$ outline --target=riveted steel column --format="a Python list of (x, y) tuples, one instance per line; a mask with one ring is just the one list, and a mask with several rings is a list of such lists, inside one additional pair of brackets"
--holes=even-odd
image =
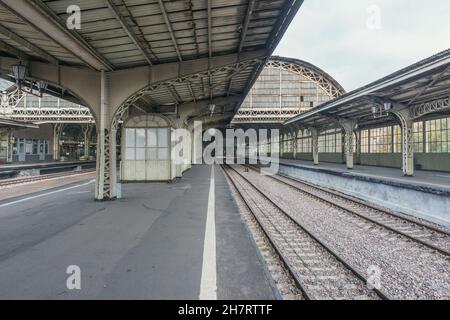
[(97, 170), (96, 189), (95, 196), (96, 200), (106, 200), (105, 191), (109, 186), (109, 168), (107, 168), (109, 160), (109, 145), (107, 145), (106, 139), (109, 135), (108, 126), (109, 126), (108, 107), (108, 102), (107, 100), (108, 92), (107, 75), (105, 71), (101, 71), (101, 80), (100, 93), (101, 97), (98, 129), (97, 148)]
[(319, 130), (315, 128), (310, 128), (309, 131), (311, 132), (312, 136), (312, 150), (314, 165), (319, 165)]
[(111, 127), (109, 134), (110, 134), (109, 141), (109, 163), (110, 161), (109, 170), (110, 170), (109, 175), (109, 183), (110, 183), (108, 196), (109, 200), (113, 200), (117, 198), (117, 150), (116, 152), (117, 144), (117, 128)]
[(63, 124), (54, 124), (53, 129), (53, 160), (55, 161), (59, 161), (61, 160), (60, 151), (60, 140), (63, 129)]
[(344, 131), (344, 138), (345, 144), (344, 148), (345, 152), (346, 165), (347, 169), (353, 169), (354, 167), (354, 132), (357, 126), (357, 122), (354, 120), (341, 120), (340, 123)]
[(355, 163), (359, 165), (361, 164), (361, 131), (362, 130), (359, 129), (355, 130), (356, 142), (355, 140), (356, 146), (356, 152), (355, 159)]
[(403, 152), (403, 172), (405, 176), (414, 176), (414, 161), (413, 138), (413, 121), (407, 120), (403, 126), (402, 124), (403, 147), (402, 154)]
[(414, 176), (414, 160), (413, 137), (413, 120), (410, 115), (409, 109), (395, 106), (397, 107), (391, 112), (399, 119), (402, 131), (402, 168), (404, 176)]
[(6, 162), (8, 163), (12, 163), (13, 161), (13, 137), (12, 130), (9, 130), (8, 137), (8, 143), (7, 158)]
[(92, 136), (93, 125), (91, 124), (85, 124), (87, 125), (83, 125), (84, 145), (84, 154), (83, 156), (85, 160), (89, 160), (90, 156), (91, 134)]

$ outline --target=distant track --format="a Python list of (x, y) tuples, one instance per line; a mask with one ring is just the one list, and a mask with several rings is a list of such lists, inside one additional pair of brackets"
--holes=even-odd
[(89, 173), (95, 172), (95, 169), (88, 169), (84, 170), (78, 171), (65, 172), (35, 176), (20, 178), (8, 179), (0, 180), (0, 187), (10, 186), (22, 184), (26, 183), (30, 183), (39, 181), (43, 181), (53, 179), (61, 177), (76, 176)]
[[(278, 174), (266, 176), (273, 180), (288, 186), (295, 190), (320, 201), (349, 213), (370, 223), (380, 226), (448, 256), (450, 256), (450, 251), (447, 246), (450, 244), (450, 232), (425, 223), (401, 216), (382, 208), (371, 205), (360, 200), (340, 193), (335, 191), (320, 187), (304, 181), (283, 175)], [(262, 168), (251, 165), (246, 165), (247, 168), (258, 171)]]

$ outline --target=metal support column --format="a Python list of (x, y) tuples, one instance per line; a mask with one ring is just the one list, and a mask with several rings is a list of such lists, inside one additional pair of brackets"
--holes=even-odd
[(84, 153), (83, 157), (85, 160), (89, 160), (90, 156), (91, 134), (92, 136), (93, 125), (91, 124), (86, 124), (82, 127), (84, 138)]
[(116, 156), (116, 136), (117, 128), (111, 128), (111, 124), (109, 112), (109, 86), (108, 75), (105, 71), (101, 71), (101, 88), (100, 92), (101, 96), (100, 111), (98, 128), (97, 151), (97, 173), (95, 199), (100, 200), (112, 200), (116, 198), (116, 183), (117, 179)]
[(282, 131), (280, 131), (278, 147), (279, 149), (279, 154), (280, 158), (283, 158), (284, 154), (284, 132)]
[(117, 128), (111, 128), (110, 135), (109, 143), (110, 159), (110, 168), (109, 166), (110, 174), (109, 172), (110, 178), (110, 182), (109, 199), (112, 200), (117, 198), (117, 150), (116, 152), (117, 144)]
[(294, 127), (292, 136), (293, 152), (293, 159), (295, 159), (297, 158), (298, 144), (298, 129)]
[(405, 123), (402, 123), (402, 136), (403, 144), (402, 148), (403, 168), (403, 174), (406, 176), (414, 176), (414, 161), (413, 138), (413, 120), (406, 120)]
[(341, 120), (339, 121), (343, 129), (344, 133), (344, 138), (345, 144), (344, 142), (345, 157), (346, 165), (347, 169), (351, 169), (350, 170), (354, 168), (354, 142), (355, 144), (354, 137), (354, 132), (357, 126), (357, 122), (354, 120)]
[(355, 130), (356, 144), (356, 150), (355, 159), (355, 163), (359, 165), (361, 164), (361, 131), (362, 130), (359, 129)]
[(312, 137), (312, 149), (314, 165), (319, 165), (319, 130), (316, 128), (309, 128), (310, 133), (311, 131)]
[(13, 139), (12, 130), (9, 130), (8, 136), (7, 153), (7, 157), (6, 162), (8, 163), (12, 163), (13, 161)]
[(414, 176), (414, 160), (413, 137), (413, 120), (410, 115), (409, 109), (399, 107), (401, 108), (396, 108), (391, 112), (396, 115), (400, 122), (402, 133), (402, 168), (404, 176)]
[(53, 129), (53, 160), (55, 161), (59, 161), (61, 160), (60, 149), (60, 139), (64, 128), (64, 124), (54, 124)]

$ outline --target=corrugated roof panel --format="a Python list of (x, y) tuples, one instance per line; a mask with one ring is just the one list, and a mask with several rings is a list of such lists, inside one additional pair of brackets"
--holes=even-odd
[[(73, 32), (116, 69), (138, 66), (149, 65), (142, 52), (142, 48), (154, 63), (162, 63), (179, 61), (178, 48), (182, 61), (208, 56), (211, 49), (213, 56), (237, 52), (241, 41), (241, 34), (247, 11), (249, 0), (211, 0), (212, 12), (210, 19), (213, 28), (208, 29), (207, 0), (163, 0), (164, 9), (167, 14), (168, 26), (158, 0), (112, 0), (133, 35), (130, 36), (107, 4), (106, 0), (44, 0), (45, 5), (59, 17), (59, 23), (64, 24), (68, 15), (66, 11), (69, 5), (78, 4), (82, 11), (81, 29)], [(251, 17), (244, 44), (244, 50), (268, 50), (268, 39), (274, 32), (273, 28), (281, 21), (280, 13), (284, 6), (293, 4), (293, 0), (257, 0)], [(54, 41), (20, 19), (13, 16), (4, 8), (0, 7), (0, 23), (16, 29), (18, 33), (29, 41), (65, 62), (72, 63), (79, 60), (74, 53), (69, 52)], [(256, 66), (251, 66), (235, 75), (231, 81), (232, 68), (213, 75), (213, 97), (227, 95), (230, 84), (232, 93), (243, 94), (256, 73)], [(197, 99), (209, 99), (208, 76), (191, 80), (191, 88), (185, 83), (176, 84), (174, 88), (179, 103), (193, 100), (192, 91)], [(174, 99), (166, 88), (161, 88), (149, 94), (154, 102), (161, 103), (174, 103)], [(9, 40), (4, 41), (25, 52), (30, 50)], [(174, 30), (171, 36), (169, 29)], [(209, 48), (210, 40), (213, 47)]]

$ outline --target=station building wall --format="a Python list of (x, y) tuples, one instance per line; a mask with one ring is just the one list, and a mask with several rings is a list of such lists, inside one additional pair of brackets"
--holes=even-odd
[[(439, 171), (450, 172), (450, 117), (446, 116), (439, 118), (414, 122), (413, 134), (414, 162), (416, 169), (421, 170)], [(402, 134), (399, 125), (393, 125), (361, 130), (361, 153), (359, 158), (355, 157), (355, 163), (363, 165), (396, 168), (402, 168)], [(273, 141), (273, 147), (281, 149), (281, 158), (313, 161), (312, 151), (311, 132), (300, 130), (297, 134), (297, 139), (289, 132), (282, 133), (279, 140)], [(319, 156), (319, 162), (330, 163), (344, 163), (342, 133), (340, 129), (332, 129), (321, 133), (318, 138)], [(295, 158), (293, 150), (296, 143), (297, 151)]]
[(398, 153), (387, 153), (369, 154), (363, 153), (360, 157), (360, 165), (378, 166), (382, 167), (401, 168), (402, 166), (402, 155)]
[(12, 136), (14, 139), (15, 143), (13, 147), (13, 162), (30, 163), (51, 161), (53, 158), (53, 124), (42, 124), (36, 129), (31, 128), (13, 131)]
[[(416, 153), (414, 156), (415, 167), (420, 170), (439, 171), (450, 172), (450, 154), (446, 153), (431, 154), (429, 153)], [(402, 155), (398, 153), (387, 153), (383, 154), (361, 154), (359, 165), (375, 166), (393, 168), (402, 168)], [(319, 161), (325, 163), (338, 163), (340, 164), (345, 163), (340, 153), (321, 153), (319, 156)], [(296, 154), (295, 159), (292, 153), (285, 153), (281, 158), (288, 159), (294, 159), (308, 161), (313, 161), (313, 157), (311, 153), (304, 153)]]
[(415, 156), (415, 165), (420, 169), (424, 170), (439, 171), (443, 171), (450, 172), (450, 153), (438, 153), (434, 154), (426, 153), (416, 153)]

